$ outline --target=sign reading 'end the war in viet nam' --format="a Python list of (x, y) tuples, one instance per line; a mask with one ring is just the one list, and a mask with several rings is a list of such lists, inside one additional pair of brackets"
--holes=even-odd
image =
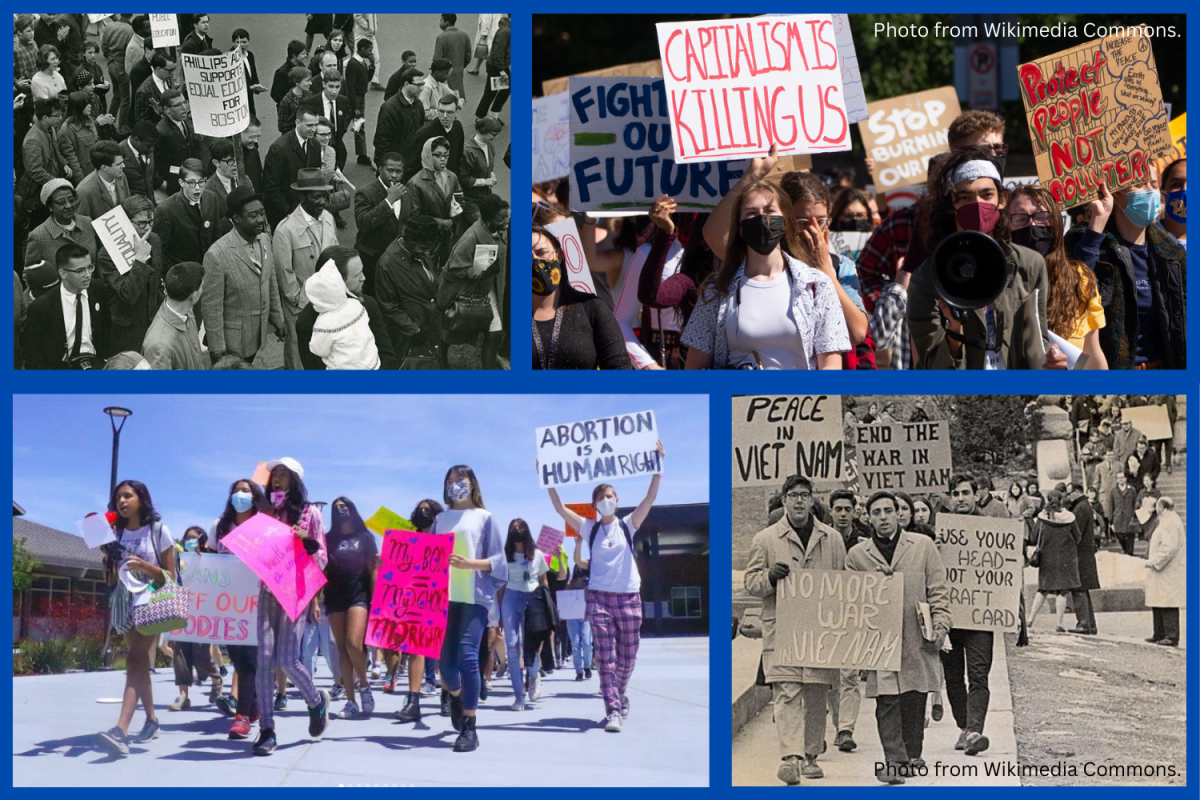
[(936, 539), (940, 555), (945, 566), (954, 628), (960, 629), (1017, 632), (1019, 625), (1019, 606), (1022, 583), (1024, 522), (1019, 520), (992, 517), (943, 513), (938, 515), (936, 522)]
[(776, 584), (776, 618), (774, 664), (778, 666), (897, 671), (901, 668), (903, 609), (903, 574), (805, 569), (792, 572)]
[(842, 406), (841, 396), (808, 395), (804, 396), (754, 396), (733, 398), (733, 487), (769, 485), (779, 487), (787, 477), (799, 473), (823, 488), (839, 483), (847, 477), (847, 462), (843, 437)]
[(952, 470), (949, 424), (945, 421), (873, 424), (856, 426), (854, 440), (857, 457), (858, 472), (864, 491), (897, 490), (912, 492), (948, 491)]
[(1018, 67), (1019, 83), (1041, 182), (1065, 210), (1095, 200), (1102, 182), (1113, 192), (1148, 181), (1152, 162), (1173, 150), (1166, 109), (1163, 102), (1150, 38), (1133, 29), (1124, 33), (1099, 39)]
[(537, 428), (535, 432), (540, 486), (544, 488), (583, 483), (587, 484), (662, 473), (662, 462), (656, 446), (660, 436), (653, 410)]

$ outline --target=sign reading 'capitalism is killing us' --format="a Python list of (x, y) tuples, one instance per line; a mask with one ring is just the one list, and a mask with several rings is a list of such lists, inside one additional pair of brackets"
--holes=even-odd
[(539, 481), (543, 488), (601, 481), (610, 481), (662, 472), (662, 460), (656, 446), (660, 436), (654, 412), (646, 411), (537, 428), (536, 437)]

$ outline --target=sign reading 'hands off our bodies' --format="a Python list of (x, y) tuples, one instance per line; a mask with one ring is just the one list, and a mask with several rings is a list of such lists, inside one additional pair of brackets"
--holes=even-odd
[(252, 570), (233, 555), (183, 553), (178, 556), (179, 562), (180, 583), (188, 589), (191, 602), (186, 628), (164, 635), (169, 639), (180, 641), (222, 643), (254, 646), (258, 644), (257, 631), (259, 580)]
[(656, 446), (660, 436), (654, 411), (644, 411), (539, 428), (535, 430), (539, 479), (542, 489), (568, 485), (597, 483), (662, 473), (662, 460)]

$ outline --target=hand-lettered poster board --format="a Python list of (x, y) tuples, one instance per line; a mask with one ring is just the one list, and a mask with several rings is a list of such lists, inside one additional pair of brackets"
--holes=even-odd
[(1017, 632), (1019, 627), (1019, 605), (1022, 588), (1024, 557), (1022, 551), (1025, 530), (1024, 521), (997, 517), (941, 513), (936, 520), (936, 541), (946, 573), (954, 629)]
[(291, 620), (295, 621), (328, 580), (314, 558), (309, 555), (289, 524), (275, 519), (264, 513), (257, 513), (221, 539), (225, 546), (245, 563), (267, 587)]
[(843, 426), (842, 397), (837, 395), (803, 395), (799, 396), (749, 396), (733, 398), (733, 487), (770, 486), (782, 488), (783, 482), (793, 474), (804, 475), (822, 489), (840, 485), (848, 476)]
[(410, 531), (388, 530), (381, 551), (381, 561), (374, 588), (364, 644), (422, 656), (439, 657), (445, 636), (450, 594), (449, 560), (456, 540), (453, 534), (429, 534)]
[(260, 586), (259, 579), (250, 568), (234, 555), (206, 553), (183, 553), (178, 556), (180, 583), (189, 590), (190, 605), (186, 628), (166, 634), (164, 638), (180, 641), (254, 646), (258, 644), (257, 627)]
[(866, 154), (875, 160), (873, 181), (878, 191), (886, 192), (909, 186), (922, 185), (927, 181), (929, 160), (935, 155), (949, 150), (947, 135), (949, 125), (961, 113), (955, 86), (944, 86), (939, 88), (891, 98), (868, 104), (866, 119), (858, 123)]
[(662, 459), (656, 447), (660, 436), (654, 411), (643, 411), (616, 415), (595, 419), (536, 428), (535, 435), (539, 482), (542, 488), (581, 484), (591, 484), (662, 473)]
[(569, 120), (568, 93), (564, 91), (547, 97), (534, 98), (532, 102), (532, 160), (533, 184), (567, 177), (570, 173), (569, 152)]
[(941, 421), (881, 423), (855, 426), (853, 440), (857, 457), (857, 472), (862, 490), (867, 494), (881, 490), (897, 490), (920, 493), (948, 491), (952, 470), (949, 422)]

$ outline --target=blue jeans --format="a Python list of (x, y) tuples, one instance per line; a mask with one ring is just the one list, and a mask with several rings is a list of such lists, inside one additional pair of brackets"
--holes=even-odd
[(333, 679), (335, 685), (340, 683), (340, 657), (332, 638), (328, 617), (323, 607), (319, 624), (309, 624), (305, 632), (302, 645), (302, 661), (310, 671), (310, 675), (315, 675), (316, 667), (316, 657), (318, 650), (325, 659), (331, 671)]
[(511, 680), (515, 698), (518, 702), (525, 699), (525, 685), (524, 676), (520, 667), (524, 635), (524, 613), (531, 593), (507, 588), (504, 593), (501, 609), (502, 619)]
[(446, 634), (439, 660), (443, 682), (446, 689), (452, 693), (460, 690), (463, 710), (477, 710), (481, 685), (479, 666), (479, 650), (487, 623), (487, 608), (473, 603), (461, 603), (451, 601), (449, 605)]
[(592, 639), (590, 625), (586, 619), (567, 619), (566, 623), (572, 648), (573, 664), (576, 672), (580, 673), (585, 669), (592, 669)]

